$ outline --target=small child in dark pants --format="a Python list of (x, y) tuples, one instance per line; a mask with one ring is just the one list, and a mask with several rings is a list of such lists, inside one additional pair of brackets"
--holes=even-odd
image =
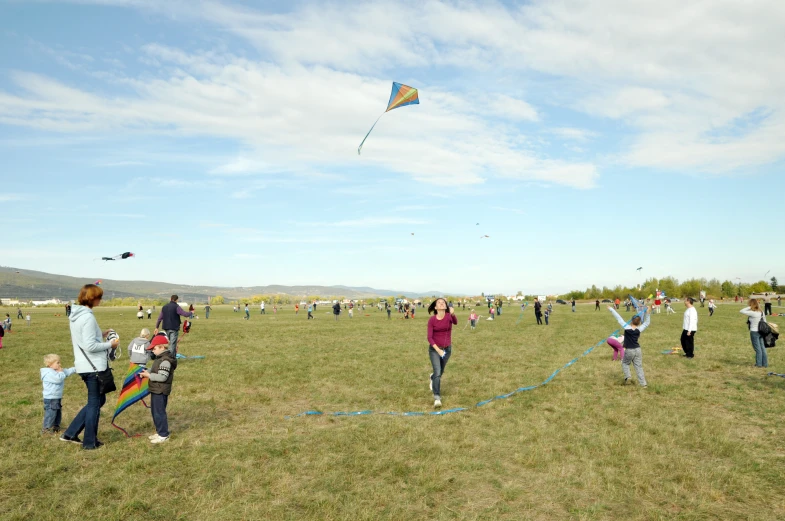
[(149, 379), (149, 389), (151, 400), (151, 409), (153, 420), (157, 433), (149, 436), (150, 441), (155, 444), (167, 441), (170, 435), (166, 410), (172, 386), (174, 372), (177, 366), (176, 358), (171, 353), (168, 348), (169, 342), (165, 333), (160, 333), (154, 336), (147, 350), (152, 352), (155, 359), (150, 369), (139, 373), (140, 377)]
[(62, 369), (61, 362), (59, 355), (53, 354), (49, 354), (44, 357), (44, 363), (46, 367), (40, 369), (40, 373), (43, 384), (44, 417), (42, 429), (42, 434), (50, 434), (59, 432), (62, 414), (61, 407), (65, 378), (76, 372), (75, 368)]

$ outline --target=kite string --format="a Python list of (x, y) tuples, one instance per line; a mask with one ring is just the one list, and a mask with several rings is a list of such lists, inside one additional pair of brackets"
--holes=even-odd
[(380, 119), (386, 112), (386, 111), (380, 115), (374, 123), (371, 128), (363, 139), (361, 143), (358, 148), (358, 155), (361, 155), (361, 150), (364, 143)]

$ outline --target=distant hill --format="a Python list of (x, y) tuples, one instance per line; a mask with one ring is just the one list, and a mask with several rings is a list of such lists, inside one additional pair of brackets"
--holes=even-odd
[[(102, 279), (102, 286), (111, 298), (159, 298), (166, 299), (172, 294), (178, 294), (183, 302), (195, 302), (206, 301), (208, 297), (220, 295), (229, 300), (246, 298), (262, 294), (283, 294), (291, 296), (307, 296), (316, 295), (324, 297), (335, 296), (358, 299), (404, 295), (414, 298), (443, 294), (437, 291), (422, 293), (376, 289), (368, 287), (332, 286), (290, 286), (278, 285), (243, 287), (223, 287), (182, 285), (150, 281), (127, 281), (108, 279)], [(95, 282), (95, 279), (81, 278), (10, 267), (0, 267), (0, 297), (27, 300), (48, 298), (73, 299), (84, 284)]]

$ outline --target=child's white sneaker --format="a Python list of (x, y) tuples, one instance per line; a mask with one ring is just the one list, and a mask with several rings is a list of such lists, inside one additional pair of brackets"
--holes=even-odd
[(436, 408), (440, 408), (442, 407), (442, 403), (440, 399), (438, 398), (436, 398), (434, 402), (434, 407)]
[(151, 443), (155, 444), (162, 443), (166, 442), (169, 438), (170, 437), (165, 437), (157, 436), (157, 438), (151, 440)]
[(160, 437), (157, 433), (155, 433), (147, 437), (151, 441), (156, 439)]

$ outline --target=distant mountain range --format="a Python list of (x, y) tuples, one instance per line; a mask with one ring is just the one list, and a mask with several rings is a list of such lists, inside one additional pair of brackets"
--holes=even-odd
[[(278, 285), (243, 287), (192, 286), (150, 281), (129, 281), (102, 279), (102, 287), (109, 298), (161, 298), (166, 299), (173, 294), (178, 294), (183, 302), (206, 301), (208, 297), (219, 295), (229, 300), (241, 299), (263, 294), (284, 294), (292, 296), (319, 296), (323, 297), (338, 296), (355, 299), (404, 295), (413, 298), (435, 295), (439, 296), (444, 293), (437, 291), (422, 293), (404, 291), (382, 290), (368, 287), (332, 286), (290, 286)], [(24, 300), (51, 298), (58, 298), (62, 300), (73, 299), (84, 284), (95, 282), (95, 279), (80, 278), (17, 268), (0, 266), (0, 297)]]

